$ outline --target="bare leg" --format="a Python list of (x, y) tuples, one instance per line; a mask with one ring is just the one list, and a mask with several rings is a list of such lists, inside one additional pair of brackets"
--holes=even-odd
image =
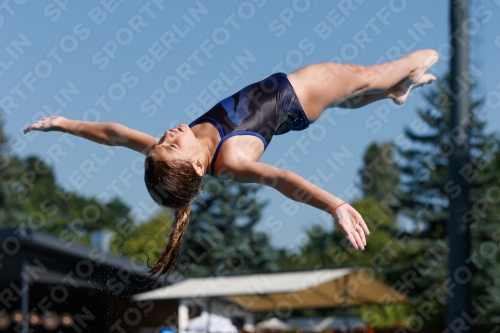
[(394, 86), (383, 92), (374, 94), (364, 94), (347, 99), (337, 104), (331, 106), (348, 109), (355, 109), (363, 107), (373, 102), (388, 98), (392, 99), (395, 104), (403, 104), (406, 100), (411, 90), (433, 82), (437, 79), (432, 74), (424, 74), (418, 83), (409, 83), (408, 79), (403, 80)]
[(377, 94), (385, 91), (398, 84), (404, 79), (408, 78), (410, 83), (417, 83), (428, 68), (434, 64), (438, 58), (437, 52), (430, 50), (423, 50), (414, 52), (396, 61), (368, 67), (349, 64), (345, 65), (334, 63), (325, 63), (306, 66), (288, 75), (290, 81), (308, 118), (313, 122), (318, 119), (322, 112), (328, 107), (336, 105), (350, 98), (364, 94)]
[(381, 93), (375, 94), (363, 94), (355, 97), (349, 98), (335, 105), (332, 105), (332, 107), (337, 107), (347, 109), (355, 109), (360, 108), (377, 101), (389, 98), (387, 91)]

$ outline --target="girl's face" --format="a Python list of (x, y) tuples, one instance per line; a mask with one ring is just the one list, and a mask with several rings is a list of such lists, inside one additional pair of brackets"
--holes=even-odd
[(157, 144), (152, 147), (150, 154), (154, 154), (158, 158), (164, 160), (172, 159), (191, 160), (195, 160), (200, 151), (200, 144), (189, 126), (185, 124), (181, 124), (172, 129), (167, 130), (159, 140)]

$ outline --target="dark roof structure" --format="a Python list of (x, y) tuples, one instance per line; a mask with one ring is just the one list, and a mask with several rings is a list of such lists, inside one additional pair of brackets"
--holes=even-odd
[[(132, 302), (131, 298), (133, 294), (153, 289), (165, 282), (163, 278), (150, 277), (147, 273), (148, 267), (142, 264), (138, 264), (125, 258), (104, 252), (97, 247), (78, 244), (72, 239), (72, 235), (63, 233), (58, 237), (34, 230), (19, 227), (19, 228), (0, 229), (0, 331), (13, 331), (26, 332), (34, 327), (36, 332), (47, 332), (51, 331), (42, 327), (51, 315), (52, 322), (59, 318), (74, 318), (65, 326), (61, 319), (57, 327), (59, 332), (92, 331), (100, 332), (110, 331), (119, 326), (124, 331), (136, 332), (140, 326), (158, 326), (167, 313), (173, 313), (177, 307), (177, 302), (164, 302), (160, 307), (149, 304)], [(156, 323), (150, 323), (154, 317)]]
[(7, 228), (5, 229), (0, 229), (0, 243), (8, 247), (22, 246), (30, 249), (34, 251), (41, 251), (47, 254), (53, 254), (70, 259), (83, 259), (98, 262), (99, 264), (131, 272), (145, 278), (149, 276), (146, 273), (148, 269), (147, 265), (140, 264), (136, 264), (126, 258), (114, 255), (100, 251), (96, 248), (79, 244), (70, 239), (68, 234), (68, 239), (66, 239), (30, 229), (22, 228)]

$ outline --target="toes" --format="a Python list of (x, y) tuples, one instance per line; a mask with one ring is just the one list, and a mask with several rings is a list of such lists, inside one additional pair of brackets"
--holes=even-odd
[(436, 77), (434, 75), (430, 74), (424, 74), (417, 84), (413, 84), (412, 89), (415, 88), (432, 83), (432, 82), (436, 81)]
[(434, 75), (430, 74), (426, 74), (423, 76), (423, 80), (425, 84), (428, 84), (433, 82), (437, 80), (437, 79)]

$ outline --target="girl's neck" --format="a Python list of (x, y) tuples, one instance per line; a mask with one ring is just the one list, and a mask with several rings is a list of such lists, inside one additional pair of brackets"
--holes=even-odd
[(202, 160), (204, 164), (205, 168), (204, 173), (207, 173), (210, 167), (214, 154), (215, 154), (216, 146), (213, 149), (213, 145), (205, 143), (201, 140), (199, 140), (201, 148), (203, 158)]
[(221, 139), (217, 128), (210, 123), (206, 122), (206, 123), (197, 124), (191, 129), (200, 143), (202, 156), (199, 156), (204, 164), (205, 162), (205, 172), (209, 169), (213, 159), (214, 154)]

